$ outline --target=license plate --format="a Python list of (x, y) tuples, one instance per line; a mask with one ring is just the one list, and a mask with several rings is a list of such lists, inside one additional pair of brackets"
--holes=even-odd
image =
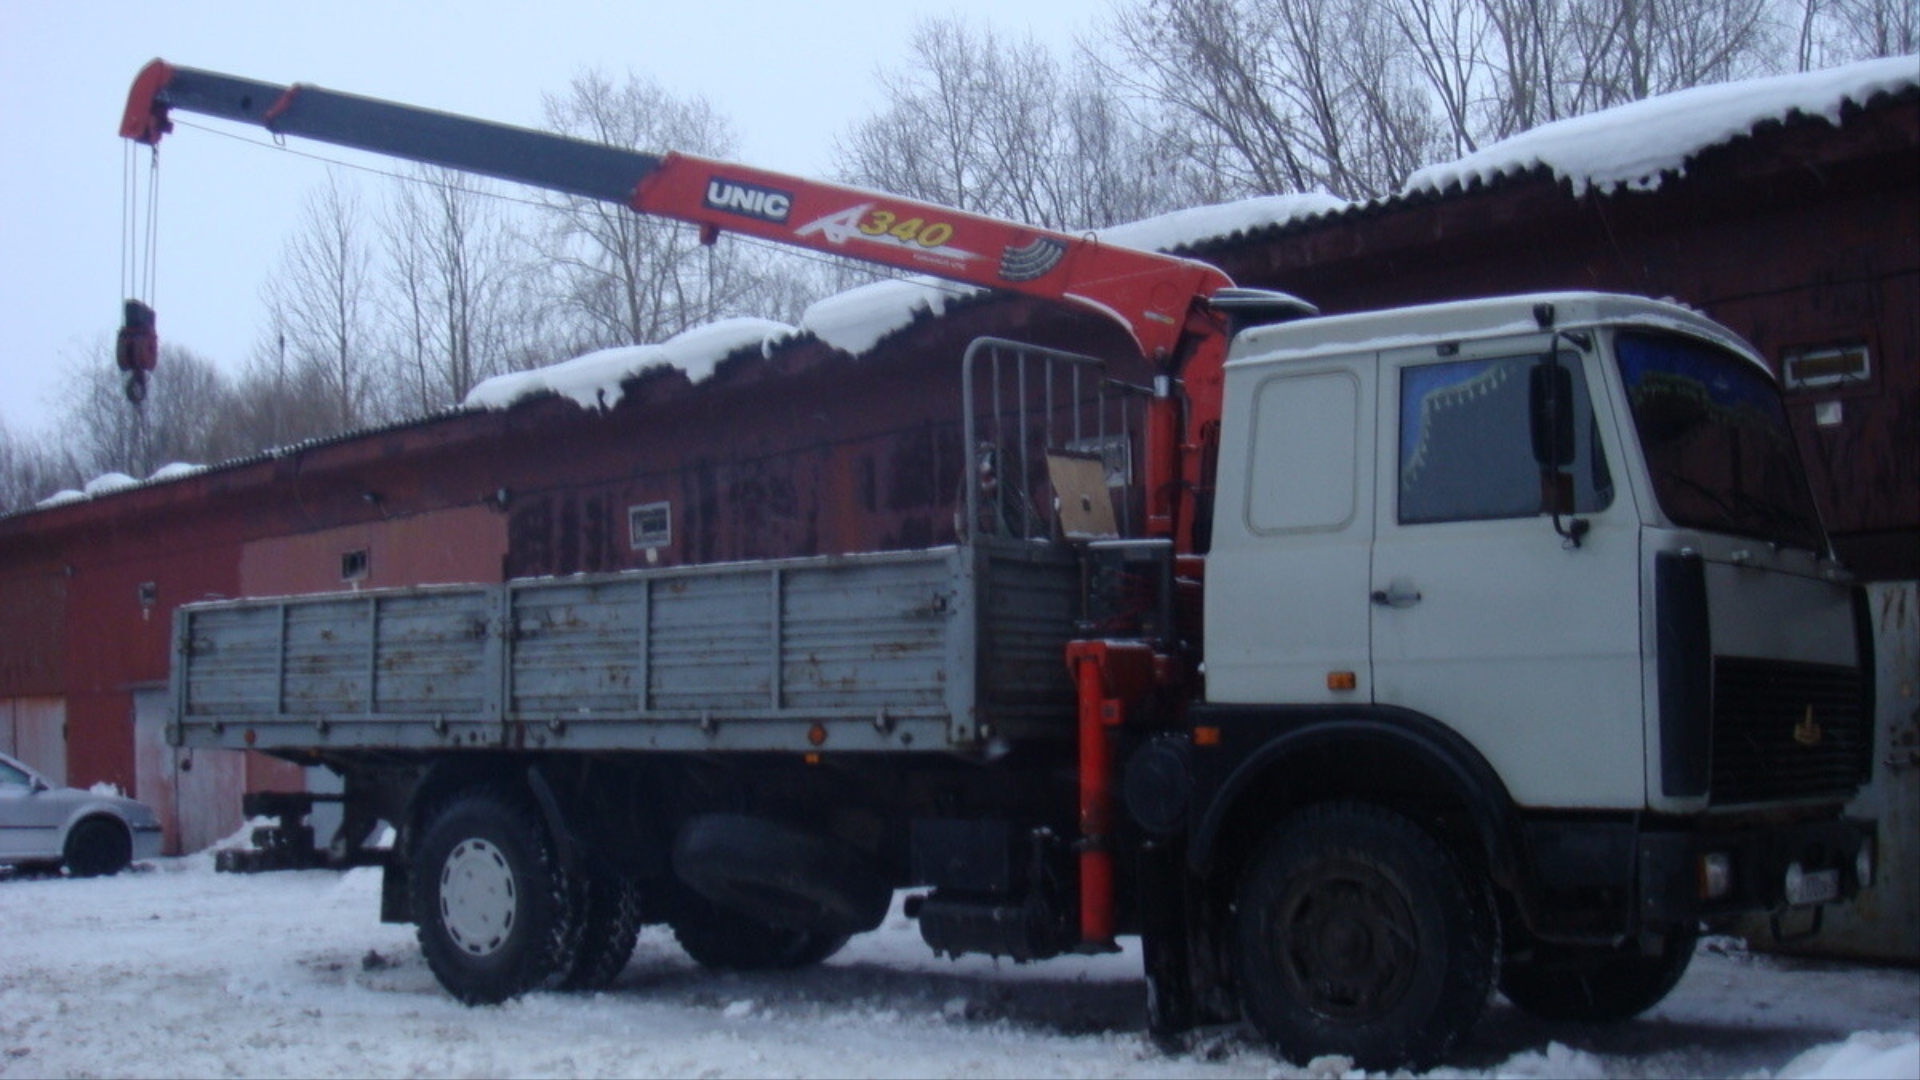
[(1836, 901), (1840, 894), (1840, 878), (1838, 869), (1827, 869), (1788, 877), (1786, 884), (1786, 899), (1790, 906), (1806, 906)]

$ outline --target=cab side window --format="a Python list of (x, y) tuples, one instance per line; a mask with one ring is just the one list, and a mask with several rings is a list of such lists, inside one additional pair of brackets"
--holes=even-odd
[[(1400, 383), (1398, 520), (1404, 524), (1528, 517), (1550, 512), (1550, 488), (1557, 480), (1534, 458), (1530, 409), (1530, 371), (1548, 359), (1540, 354), (1409, 366), (1402, 370)], [(1614, 486), (1598, 443), (1597, 429), (1576, 354), (1563, 353), (1559, 361), (1572, 370), (1575, 445), (1571, 465), (1574, 513), (1592, 513), (1612, 504)]]

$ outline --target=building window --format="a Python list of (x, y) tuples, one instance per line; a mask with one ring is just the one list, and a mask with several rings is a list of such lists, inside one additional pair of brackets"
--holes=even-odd
[(346, 582), (356, 582), (366, 580), (370, 571), (369, 552), (366, 548), (345, 552), (341, 557), (341, 579)]
[(670, 546), (672, 541), (671, 504), (667, 502), (658, 502), (630, 507), (628, 512), (631, 547), (635, 550), (664, 548)]
[(1872, 374), (1869, 350), (1864, 341), (1843, 345), (1799, 348), (1787, 350), (1782, 359), (1783, 380), (1788, 390), (1805, 390), (1848, 387), (1864, 384)]

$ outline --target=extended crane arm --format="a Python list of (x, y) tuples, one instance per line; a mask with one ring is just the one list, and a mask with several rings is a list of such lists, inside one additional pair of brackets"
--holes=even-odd
[(1147, 358), (1177, 370), (1200, 338), (1219, 336), (1218, 321), (1207, 309), (1207, 299), (1233, 283), (1221, 271), (1199, 262), (1130, 249), (894, 196), (679, 154), (656, 155), (298, 84), (282, 86), (153, 61), (134, 80), (120, 134), (153, 145), (171, 130), (170, 111), (185, 111), (262, 126), (268, 130), (626, 205), (638, 212), (696, 224), (708, 239), (724, 231), (1092, 309), (1124, 325)]
[[(886, 194), (673, 153), (656, 155), (298, 84), (282, 86), (153, 61), (138, 73), (120, 126), (123, 137), (154, 146), (172, 129), (170, 112), (185, 111), (262, 126), (277, 135), (293, 135), (628, 206), (637, 212), (696, 224), (707, 243), (724, 231), (1062, 303), (1099, 313), (1125, 329), (1144, 357), (1164, 371), (1148, 413), (1146, 456), (1148, 533), (1176, 538), (1182, 551), (1191, 551), (1217, 425), (1231, 313), (1299, 314), (1312, 308), (1290, 297), (1235, 288), (1224, 272), (1200, 262), (1113, 245)], [(153, 351), (150, 314), (140, 342)]]

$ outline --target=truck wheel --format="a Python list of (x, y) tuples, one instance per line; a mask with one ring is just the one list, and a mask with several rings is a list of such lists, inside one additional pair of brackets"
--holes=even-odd
[(411, 911), (422, 950), (437, 979), (456, 998), (467, 1004), (496, 1003), (553, 983), (571, 971), (581, 936), (574, 909), (576, 888), (561, 866), (537, 809), (500, 791), (483, 789), (457, 795), (433, 813), (417, 847), (409, 879)]
[(561, 988), (572, 990), (598, 990), (610, 986), (631, 960), (643, 918), (641, 891), (634, 880), (610, 871), (601, 870), (591, 874), (583, 894), (580, 937), (574, 960), (560, 981)]
[(1660, 953), (1648, 956), (1632, 945), (1609, 951), (1537, 944), (1526, 961), (1509, 961), (1501, 970), (1500, 990), (1517, 1008), (1548, 1021), (1615, 1022), (1631, 1019), (1662, 1001), (1677, 984), (1691, 962), (1698, 939), (1698, 928), (1692, 925), (1670, 927)]
[(1329, 804), (1309, 808), (1284, 821), (1258, 849), (1240, 886), (1236, 913), (1237, 959), (1243, 1008), (1252, 1025), (1286, 1057), (1299, 1064), (1325, 1054), (1346, 1055), (1362, 1070), (1424, 1069), (1441, 1058), (1480, 1018), (1494, 980), (1499, 930), (1488, 888), (1471, 877), (1447, 848), (1405, 816), (1366, 804)]
[(131, 838), (127, 830), (116, 822), (100, 818), (91, 818), (77, 824), (69, 833), (65, 845), (63, 862), (74, 877), (110, 876), (118, 873), (130, 866), (132, 850)]
[(795, 970), (816, 965), (839, 951), (849, 941), (849, 935), (774, 927), (685, 891), (685, 895), (668, 920), (678, 943), (697, 964), (712, 969), (738, 971), (773, 970)]

